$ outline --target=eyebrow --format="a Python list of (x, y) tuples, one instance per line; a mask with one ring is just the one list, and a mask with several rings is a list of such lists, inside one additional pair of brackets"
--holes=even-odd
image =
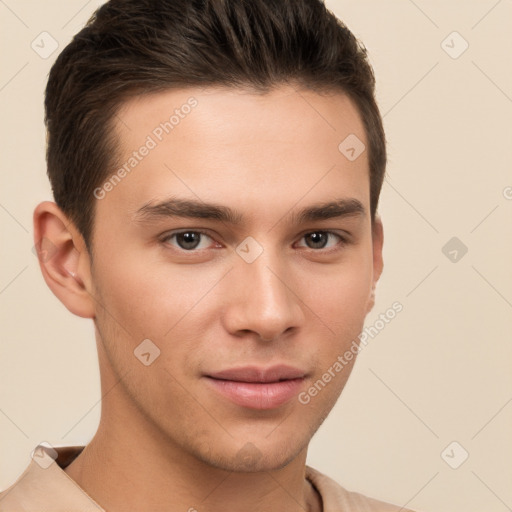
[[(219, 204), (199, 201), (188, 199), (170, 198), (156, 203), (150, 201), (137, 210), (134, 215), (134, 220), (138, 222), (149, 222), (170, 217), (177, 217), (214, 220), (234, 225), (242, 224), (244, 217), (241, 212)], [(352, 198), (340, 198), (332, 201), (314, 204), (299, 211), (290, 214), (290, 222), (298, 224), (315, 221), (346, 217), (365, 217), (366, 209), (358, 199)]]

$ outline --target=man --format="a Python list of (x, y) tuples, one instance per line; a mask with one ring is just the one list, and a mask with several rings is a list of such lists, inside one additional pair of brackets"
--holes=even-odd
[(29, 467), (12, 486), (0, 495), (0, 510), (191, 511), (378, 511), (405, 510), (349, 491), (305, 463), (309, 441), (337, 401), (356, 359), (339, 360), (353, 346), (374, 303), (374, 289), (382, 270), (383, 227), (376, 211), (386, 163), (385, 137), (374, 95), (374, 77), (364, 51), (349, 30), (318, 1), (222, 0), (112, 0), (100, 8), (87, 25), (62, 52), (51, 71), (46, 92), (47, 160), (55, 201), (39, 203), (34, 213), (34, 230), (43, 276), (50, 289), (73, 314), (94, 320), (102, 386), (102, 409), (99, 429), (86, 447), (36, 447)]

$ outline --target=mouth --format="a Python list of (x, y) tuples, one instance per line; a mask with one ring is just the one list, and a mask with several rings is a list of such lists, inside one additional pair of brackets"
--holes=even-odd
[(205, 375), (206, 380), (211, 387), (219, 394), (237, 405), (252, 409), (262, 410), (275, 409), (285, 404), (298, 394), (306, 377), (306, 373), (300, 369), (285, 365), (279, 365), (267, 368), (249, 367), (233, 368)]

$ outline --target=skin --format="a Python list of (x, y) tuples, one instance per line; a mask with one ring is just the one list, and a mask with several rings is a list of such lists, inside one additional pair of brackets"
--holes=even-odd
[[(304, 406), (296, 397), (274, 410), (257, 410), (236, 405), (210, 387), (203, 373), (247, 365), (268, 366), (284, 362), (307, 373), (299, 391), (306, 391), (346, 351), (362, 329), (365, 316), (373, 306), (375, 285), (382, 271), (382, 224), (378, 216), (372, 225), (370, 214), (368, 157), (366, 150), (353, 162), (337, 150), (340, 142), (353, 133), (368, 146), (361, 119), (353, 103), (342, 92), (327, 95), (283, 85), (264, 95), (243, 89), (195, 88), (168, 91), (129, 100), (119, 112), (116, 131), (121, 143), (120, 166), (157, 126), (192, 96), (199, 103), (124, 179), (96, 203), (92, 259), (78, 230), (52, 201), (39, 204), (34, 213), (35, 239), (51, 239), (56, 251), (47, 261), (40, 260), (43, 276), (54, 293), (72, 313), (95, 321), (103, 400), (99, 429), (82, 454), (64, 471), (108, 512), (155, 511), (279, 511), (321, 511), (321, 499), (304, 477), (308, 443), (341, 394), (355, 359)], [(238, 226), (210, 219), (166, 217), (145, 221), (137, 220), (136, 211), (149, 202), (158, 202), (170, 196), (216, 203), (238, 210), (244, 218)], [(339, 198), (356, 199), (364, 206), (364, 214), (292, 224), (292, 214), (305, 207)], [(254, 238), (264, 250), (256, 260), (248, 264), (235, 250), (248, 235)], [(133, 353), (143, 339), (150, 339), (160, 350), (160, 356), (146, 367)], [(206, 230), (199, 247), (187, 252), (173, 230)], [(323, 247), (304, 235), (332, 230)], [(343, 245), (336, 234), (349, 238)]]

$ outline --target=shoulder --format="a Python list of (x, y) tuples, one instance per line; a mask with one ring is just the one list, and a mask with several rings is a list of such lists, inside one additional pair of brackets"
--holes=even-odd
[(71, 457), (76, 455), (84, 447), (59, 447), (52, 456), (44, 445), (38, 445), (35, 450), (30, 463), (14, 483), (0, 493), (0, 512), (11, 512), (43, 510), (50, 510), (54, 512), (68, 512), (72, 511), (89, 512), (104, 512), (102, 508), (96, 503), (65, 473), (60, 465)]
[(414, 512), (401, 506), (387, 503), (365, 496), (359, 493), (346, 490), (333, 479), (313, 468), (306, 466), (306, 478), (315, 486), (322, 498), (323, 504), (323, 512), (403, 512)]

